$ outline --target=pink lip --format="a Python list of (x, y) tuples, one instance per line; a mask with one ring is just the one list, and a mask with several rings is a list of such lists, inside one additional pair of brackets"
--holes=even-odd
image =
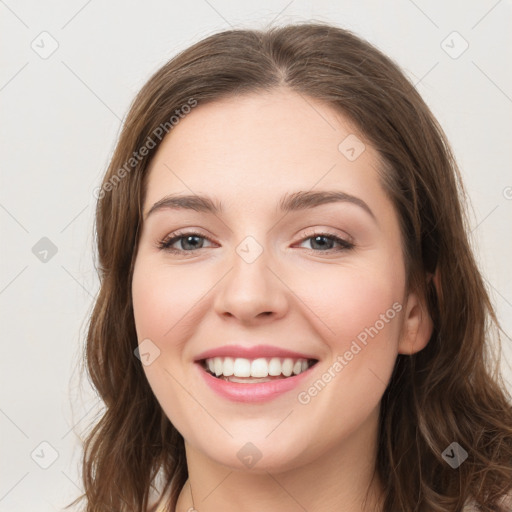
[(303, 359), (316, 359), (314, 356), (296, 352), (269, 345), (261, 345), (246, 347), (239, 345), (227, 345), (220, 347), (211, 349), (203, 352), (195, 357), (194, 361), (197, 362), (201, 360), (217, 357), (228, 357), (252, 359), (278, 357), (282, 358)]
[(269, 381), (261, 383), (236, 383), (227, 381), (214, 377), (204, 369), (200, 363), (195, 364), (205, 381), (212, 390), (223, 397), (236, 402), (259, 402), (271, 400), (286, 392), (290, 391), (301, 383), (310, 373), (316, 365), (297, 375), (286, 378)]

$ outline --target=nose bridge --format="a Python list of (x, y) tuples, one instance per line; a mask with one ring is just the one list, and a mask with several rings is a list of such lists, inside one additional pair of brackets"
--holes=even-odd
[(270, 269), (272, 265), (273, 258), (268, 247), (264, 247), (264, 240), (259, 241), (253, 236), (246, 236), (236, 247), (231, 261), (232, 269), (223, 280), (215, 302), (215, 308), (219, 314), (229, 314), (242, 320), (250, 320), (260, 315), (268, 316), (271, 312), (275, 316), (281, 316), (286, 306), (286, 300), (282, 284)]

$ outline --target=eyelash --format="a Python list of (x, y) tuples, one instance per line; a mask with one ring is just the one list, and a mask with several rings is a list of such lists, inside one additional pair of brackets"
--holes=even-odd
[[(192, 236), (202, 238), (214, 243), (211, 239), (199, 233), (191, 231), (187, 231), (185, 232), (177, 232), (170, 235), (157, 243), (157, 247), (161, 250), (163, 250), (172, 254), (187, 253), (193, 253), (204, 248), (198, 248), (200, 249), (187, 251), (185, 250), (175, 249), (171, 247), (174, 243), (182, 239)], [(311, 253), (326, 253), (339, 252), (353, 249), (356, 245), (328, 232), (320, 232), (318, 233), (314, 233), (300, 241), (301, 242), (318, 237), (322, 237), (330, 239), (339, 244), (341, 247), (334, 249), (317, 250), (311, 249), (306, 249)]]

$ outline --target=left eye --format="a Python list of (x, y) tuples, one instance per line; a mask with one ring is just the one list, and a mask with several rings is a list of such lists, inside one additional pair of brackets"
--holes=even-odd
[[(311, 241), (312, 251), (315, 245), (320, 250), (314, 252), (325, 251), (332, 251), (330, 250), (338, 251), (350, 249), (354, 247), (354, 244), (337, 236), (331, 234), (325, 233), (315, 234), (311, 236), (304, 239), (302, 243), (309, 241)], [(340, 247), (337, 249), (333, 249), (332, 245), (338, 244)], [(325, 242), (327, 239), (327, 243)]]

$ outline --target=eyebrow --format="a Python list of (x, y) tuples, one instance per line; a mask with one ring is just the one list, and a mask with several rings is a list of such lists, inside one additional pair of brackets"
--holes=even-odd
[[(289, 194), (285, 194), (281, 199), (279, 203), (279, 209), (285, 213), (313, 208), (325, 204), (344, 202), (350, 203), (358, 206), (366, 212), (376, 221), (376, 217), (366, 202), (359, 198), (341, 191), (299, 191)], [(207, 196), (193, 195), (180, 195), (172, 194), (164, 197), (155, 203), (146, 214), (146, 219), (153, 213), (160, 210), (171, 209), (185, 209), (214, 214), (216, 215), (223, 212), (222, 204)]]

